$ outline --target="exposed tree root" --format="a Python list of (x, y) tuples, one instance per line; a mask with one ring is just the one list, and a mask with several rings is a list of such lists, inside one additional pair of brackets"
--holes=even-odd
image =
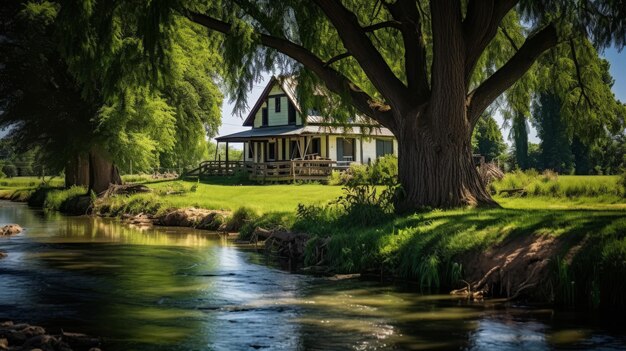
[(288, 259), (299, 260), (303, 257), (307, 241), (309, 240), (309, 235), (301, 233), (295, 233), (282, 230), (275, 230), (271, 231), (258, 227), (253, 232), (251, 242), (257, 243), (261, 238), (264, 242), (264, 246), (266, 254)]
[[(450, 292), (452, 294), (466, 297), (477, 301), (488, 296), (505, 298), (509, 301), (541, 294), (542, 283), (549, 274), (549, 263), (561, 244), (553, 236), (547, 235), (541, 236), (516, 237), (484, 253), (466, 257), (462, 263), (464, 267), (472, 267), (472, 271), (465, 272), (471, 277), (467, 280), (473, 283), (462, 281), (466, 286)], [(481, 271), (486, 273), (478, 275)]]

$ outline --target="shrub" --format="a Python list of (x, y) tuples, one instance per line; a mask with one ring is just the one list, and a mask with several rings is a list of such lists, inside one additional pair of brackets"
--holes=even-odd
[(226, 231), (233, 232), (239, 231), (245, 224), (255, 220), (259, 217), (257, 213), (253, 210), (247, 207), (241, 207), (235, 211), (230, 218), (226, 221), (225, 228)]
[(255, 219), (245, 222), (240, 229), (239, 236), (242, 239), (250, 239), (254, 230), (258, 227), (271, 231), (276, 230), (286, 230), (292, 226), (294, 219), (290, 213), (284, 212), (269, 212)]
[(347, 185), (344, 189), (345, 194), (337, 199), (335, 203), (344, 209), (344, 215), (341, 220), (345, 223), (355, 226), (367, 226), (380, 223), (386, 219), (388, 219), (393, 212), (394, 208), (393, 204), (398, 186), (388, 186), (382, 190), (374, 186), (359, 184), (357, 185)]
[(343, 182), (342, 175), (343, 177), (343, 172), (335, 170), (333, 170), (330, 175), (328, 180), (328, 184), (331, 185), (339, 185), (344, 184)]
[(355, 163), (350, 165), (349, 169), (343, 172), (337, 171), (333, 171), (327, 182), (332, 185), (363, 185), (367, 184), (376, 185), (389, 185), (397, 182), (398, 170), (398, 162), (397, 157), (390, 155), (379, 158), (370, 166)]
[(296, 213), (296, 220), (291, 229), (304, 231), (310, 234), (325, 236), (331, 233), (335, 228), (336, 230), (335, 224), (340, 216), (342, 215), (336, 207), (332, 207), (328, 205), (324, 206), (299, 204)]
[(370, 178), (368, 170), (368, 166), (360, 164), (354, 163), (353, 162), (347, 172), (348, 177), (344, 183), (345, 184), (370, 184)]
[(370, 178), (371, 184), (388, 184), (396, 181), (398, 176), (398, 160), (396, 156), (392, 155), (388, 155), (379, 158), (375, 161), (369, 169)]
[(17, 176), (17, 169), (13, 164), (9, 163), (6, 163), (2, 168), (2, 172), (9, 178), (13, 178), (13, 177)]

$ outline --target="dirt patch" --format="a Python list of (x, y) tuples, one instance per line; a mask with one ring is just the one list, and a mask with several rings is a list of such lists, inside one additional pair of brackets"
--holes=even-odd
[(564, 241), (554, 236), (546, 234), (518, 236), (507, 240), (483, 253), (476, 253), (461, 257), (460, 262), (463, 266), (465, 271), (466, 287), (452, 292), (454, 294), (467, 295), (477, 299), (487, 295), (492, 296), (500, 296), (513, 299), (523, 295), (534, 300), (546, 300), (546, 286), (549, 280), (552, 260), (563, 247)]
[(208, 230), (222, 230), (226, 218), (229, 214), (229, 212), (216, 210), (210, 210), (191, 207), (191, 208), (169, 210), (165, 214), (153, 219), (154, 224), (166, 226), (174, 226), (189, 227)]

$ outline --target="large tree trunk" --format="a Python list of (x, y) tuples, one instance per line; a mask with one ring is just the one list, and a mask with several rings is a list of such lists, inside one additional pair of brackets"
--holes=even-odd
[(78, 154), (68, 161), (65, 170), (65, 187), (78, 186), (89, 186), (89, 154)]
[(447, 208), (471, 205), (496, 205), (485, 188), (473, 163), (471, 141), (471, 137), (474, 123), (468, 116), (466, 65), (467, 61), (466, 50), (462, 25), (460, 2), (433, 1), (432, 8), (433, 33), (433, 54), (440, 58), (432, 62), (432, 87), (429, 99), (419, 106), (407, 112), (395, 112), (396, 127), (394, 131), (399, 145), (399, 180), (404, 192), (397, 202), (397, 210), (401, 212), (427, 207)]
[(89, 189), (94, 191), (96, 194), (100, 194), (109, 188), (110, 184), (122, 184), (122, 182), (117, 166), (111, 162), (106, 152), (101, 147), (93, 147), (89, 154), (89, 166), (90, 174)]
[[(406, 126), (396, 134), (399, 147), (399, 180), (404, 192), (399, 196), (396, 206), (398, 212), (406, 212), (426, 207), (443, 208), (449, 208), (463, 206), (497, 206), (486, 190), (473, 161), (471, 142), (471, 127), (464, 119), (464, 115), (453, 118), (449, 116), (436, 116), (422, 115), (417, 118), (405, 119), (422, 122), (418, 128), (418, 122)], [(429, 126), (434, 119), (436, 124), (447, 119), (449, 128), (433, 128)]]

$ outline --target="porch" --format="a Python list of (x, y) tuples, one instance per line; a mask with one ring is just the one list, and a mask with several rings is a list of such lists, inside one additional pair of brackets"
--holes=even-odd
[(204, 178), (214, 176), (231, 176), (243, 171), (248, 174), (250, 180), (261, 182), (293, 182), (301, 180), (305, 180), (326, 181), (331, 174), (333, 170), (345, 171), (349, 168), (351, 161), (345, 161), (324, 160), (316, 159), (303, 159), (297, 160), (268, 162), (222, 161), (205, 161), (200, 164), (199, 167), (185, 174), (186, 177), (193, 177)]

